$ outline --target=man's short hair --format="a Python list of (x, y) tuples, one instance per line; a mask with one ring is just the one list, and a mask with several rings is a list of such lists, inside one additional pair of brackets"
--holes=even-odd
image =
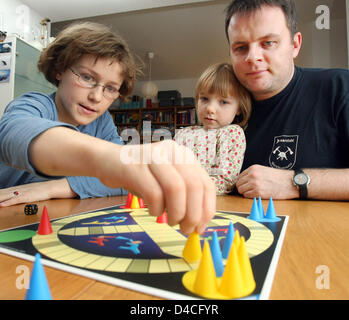
[(291, 40), (298, 31), (298, 24), (296, 8), (294, 0), (233, 0), (230, 4), (226, 9), (225, 32), (229, 42), (228, 30), (231, 19), (233, 15), (238, 14), (247, 14), (254, 11), (259, 10), (263, 6), (279, 7), (284, 12), (286, 20), (287, 26), (291, 34)]

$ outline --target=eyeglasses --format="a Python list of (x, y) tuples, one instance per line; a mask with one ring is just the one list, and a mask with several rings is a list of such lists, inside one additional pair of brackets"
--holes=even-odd
[(118, 89), (116, 87), (109, 85), (104, 85), (100, 83), (97, 82), (95, 78), (94, 79), (91, 75), (84, 73), (80, 74), (75, 71), (71, 68), (69, 68), (76, 77), (77, 75), (77, 81), (82, 87), (87, 88), (94, 88), (100, 85), (103, 89), (103, 93), (104, 97), (110, 100), (114, 100), (118, 98), (120, 94)]

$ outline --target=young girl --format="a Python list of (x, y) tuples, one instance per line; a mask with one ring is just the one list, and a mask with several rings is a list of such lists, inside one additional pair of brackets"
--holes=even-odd
[[(134, 157), (143, 153), (143, 146), (122, 146), (123, 142), (118, 135), (111, 116), (107, 110), (113, 101), (118, 98), (124, 99), (132, 92), (138, 69), (125, 41), (102, 24), (83, 23), (70, 26), (61, 32), (54, 41), (41, 54), (38, 65), (48, 81), (57, 86), (57, 91), (49, 95), (33, 92), (21, 96), (8, 105), (0, 122), (0, 188), (0, 207), (54, 198), (74, 198), (100, 197), (123, 194), (122, 188), (141, 196), (148, 205), (151, 214), (159, 216), (166, 208), (169, 224), (180, 223), (183, 233), (202, 230), (215, 212), (215, 200), (214, 189), (208, 176), (197, 162), (180, 167), (172, 161), (163, 164), (150, 161), (123, 161), (122, 154), (130, 154)], [(171, 159), (173, 153), (188, 154), (187, 150), (174, 143), (163, 142), (150, 145), (150, 150), (164, 155)], [(194, 173), (199, 177), (199, 183), (193, 187), (190, 183)], [(200, 200), (202, 204), (197, 212), (195, 204)], [(203, 195), (198, 200), (197, 192)]]
[(249, 94), (236, 79), (232, 66), (227, 63), (221, 63), (209, 67), (201, 76), (197, 84), (195, 93), (196, 103), (196, 109), (198, 120), (201, 126), (188, 127), (177, 131), (174, 139), (179, 143), (191, 148), (201, 164), (206, 170), (215, 183), (217, 194), (226, 194), (232, 191), (241, 169), (244, 153), (246, 146), (245, 137), (243, 129), (246, 125), (251, 112), (251, 103)]

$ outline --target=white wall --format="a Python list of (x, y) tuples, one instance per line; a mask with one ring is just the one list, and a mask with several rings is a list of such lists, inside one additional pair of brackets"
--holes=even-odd
[(8, 36), (12, 34), (17, 34), (21, 38), (29, 42), (40, 39), (41, 31), (41, 27), (40, 22), (43, 18), (36, 12), (25, 5), (19, 0), (1, 0), (0, 11), (0, 31), (6, 31)]
[(330, 30), (317, 30), (313, 21), (300, 25), (300, 29), (303, 39), (302, 47), (299, 56), (296, 60), (296, 64), (302, 67), (319, 68), (348, 68), (348, 64), (347, 37), (344, 32), (346, 29), (346, 20), (331, 20), (331, 26)]
[(303, 36), (303, 41), (301, 50), (299, 56), (296, 60), (296, 64), (303, 67), (326, 68), (348, 68), (348, 44), (349, 38), (347, 21), (349, 22), (348, 18), (349, 0), (338, 0), (304, 1), (298, 0), (297, 3), (301, 5), (302, 10), (298, 10), (299, 20), (299, 30)]

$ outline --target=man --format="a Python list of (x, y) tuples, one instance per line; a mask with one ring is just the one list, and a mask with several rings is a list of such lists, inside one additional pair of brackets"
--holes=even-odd
[(297, 29), (297, 23), (295, 5), (292, 0), (234, 0), (227, 9), (226, 32), (229, 41), (231, 61), (238, 80), (250, 91), (253, 98), (252, 114), (246, 131), (247, 145), (243, 170), (236, 184), (238, 192), (248, 198), (260, 196), (265, 199), (271, 197), (275, 199), (290, 199), (297, 198), (306, 199), (349, 200), (349, 125), (349, 72), (345, 70), (305, 69), (295, 66), (294, 61), (300, 50), (302, 42), (302, 35)]

